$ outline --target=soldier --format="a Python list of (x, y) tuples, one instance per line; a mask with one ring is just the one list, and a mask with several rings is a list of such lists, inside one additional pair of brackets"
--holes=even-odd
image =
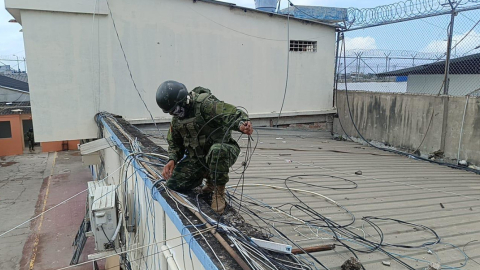
[(25, 135), (26, 138), (29, 144), (29, 150), (30, 152), (34, 152), (35, 151), (34, 146), (35, 143), (34, 138), (33, 128), (32, 129), (31, 127)]
[(203, 194), (214, 192), (211, 206), (213, 210), (219, 214), (223, 213), (225, 206), (225, 185), (229, 180), (228, 172), (230, 167), (235, 163), (240, 152), (240, 147), (231, 135), (231, 131), (235, 130), (250, 136), (253, 132), (253, 128), (247, 114), (234, 106), (219, 100), (206, 88), (197, 87), (189, 93), (186, 87), (181, 83), (174, 81), (166, 81), (159, 86), (156, 95), (157, 104), (164, 112), (173, 116), (167, 138), (169, 147), (168, 151), (169, 159), (163, 170), (162, 175), (166, 180), (169, 188), (179, 192), (188, 192), (202, 184), (203, 178), (207, 179), (206, 185), (202, 189)]

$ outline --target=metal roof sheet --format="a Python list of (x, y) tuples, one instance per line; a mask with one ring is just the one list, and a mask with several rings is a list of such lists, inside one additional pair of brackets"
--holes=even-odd
[[(395, 76), (405, 76), (417, 74), (445, 74), (445, 65), (446, 61), (439, 61), (434, 63), (422, 65), (417, 66), (398, 70), (376, 74), (380, 77)], [(451, 59), (450, 66), (450, 74), (480, 74), (480, 54), (474, 54), (457, 58)]]
[[(442, 239), (442, 243), (427, 247), (409, 249), (385, 248), (416, 269), (423, 269), (431, 262), (440, 261), (443, 267), (449, 266), (464, 269), (478, 269), (478, 264), (466, 258), (466, 254), (474, 260), (480, 261), (480, 242), (475, 240), (480, 240), (480, 175), (408, 158), (350, 142), (333, 140), (328, 132), (293, 131), (289, 130), (257, 129), (260, 135), (254, 139), (258, 144), (245, 176), (243, 191), (244, 202), (277, 229), (302, 247), (336, 243), (336, 250), (311, 254), (330, 269), (340, 269), (341, 264), (353, 255), (341, 245), (327, 229), (303, 224), (285, 224), (296, 220), (279, 214), (273, 208), (287, 210), (292, 205), (301, 204), (300, 200), (316, 211), (340, 224), (347, 224), (352, 219), (345, 211), (326, 199), (327, 197), (350, 211), (357, 218), (350, 229), (371, 240), (376, 240), (375, 231), (361, 218), (368, 216), (392, 218), (423, 225), (433, 229)], [(390, 221), (375, 221), (383, 231), (386, 242), (405, 245), (417, 245), (433, 239), (432, 235), (427, 231)], [(406, 269), (381, 252), (357, 253), (366, 269), (386, 269), (383, 261), (391, 262), (389, 269)], [(231, 171), (229, 185), (236, 185), (239, 180), (238, 171)], [(291, 214), (299, 218), (308, 218), (306, 213), (292, 207)], [(244, 215), (245, 219), (252, 224), (262, 224), (258, 218)], [(234, 167), (239, 168), (245, 156), (243, 151)], [(302, 189), (309, 192), (291, 192), (284, 188), (286, 183), (290, 189)], [(166, 148), (165, 141), (151, 137), (158, 144)], [(158, 131), (151, 129), (143, 129), (147, 134), (156, 135)], [(246, 140), (240, 139), (240, 144), (245, 152)], [(350, 180), (359, 186), (353, 189), (330, 189), (335, 188), (352, 188), (354, 184)], [(344, 240), (352, 246), (358, 248), (366, 248)], [(282, 239), (273, 237), (273, 241), (282, 242)], [(361, 171), (363, 175), (356, 175), (356, 171)], [(256, 202), (258, 206), (252, 206), (251, 202)], [(273, 207), (265, 209), (264, 204)], [(316, 264), (317, 269), (323, 268)], [(275, 189), (269, 186), (280, 187)]]
[(0, 75), (0, 87), (2, 87), (9, 88), (26, 92), (29, 92), (29, 86), (27, 82), (22, 81), (11, 78), (6, 76)]

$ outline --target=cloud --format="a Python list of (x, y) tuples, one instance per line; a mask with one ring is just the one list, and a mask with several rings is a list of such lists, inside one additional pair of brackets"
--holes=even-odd
[[(469, 35), (465, 37), (466, 33), (454, 35), (452, 38), (452, 45), (453, 51), (451, 52), (457, 56), (462, 56), (463, 54), (471, 52), (474, 48), (480, 45), (480, 33), (472, 31)], [(443, 40), (434, 40), (429, 43), (422, 51), (423, 52), (433, 53), (437, 54), (441, 54), (445, 53), (447, 46), (447, 39)], [(453, 47), (456, 45), (455, 49)]]
[(345, 47), (347, 51), (350, 50), (370, 50), (377, 49), (377, 46), (376, 41), (373, 37), (367, 36), (365, 37), (356, 37), (352, 38), (348, 37), (345, 38)]
[[(24, 57), (23, 34), (19, 30), (23, 28), (17, 23), (9, 23), (8, 21), (13, 18), (6, 10), (3, 1), (0, 0), (0, 60), (1, 58), (0, 66), (4, 64), (10, 65), (14, 67), (18, 65), (16, 61), (7, 61), (2, 59), (17, 59), (12, 55), (14, 54), (18, 55), (20, 59)], [(20, 66), (23, 70), (23, 66), (21, 63)]]

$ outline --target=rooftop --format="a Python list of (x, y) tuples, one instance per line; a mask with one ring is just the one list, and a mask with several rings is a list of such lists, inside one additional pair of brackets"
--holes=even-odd
[[(380, 77), (393, 76), (405, 76), (417, 74), (445, 74), (445, 61), (439, 61), (437, 62), (398, 70), (376, 74)], [(480, 74), (480, 54), (473, 54), (471, 55), (465, 56), (451, 59), (450, 66), (450, 74)]]
[[(270, 16), (275, 16), (288, 17), (295, 20), (306, 21), (313, 23), (320, 24), (331, 27), (338, 27), (334, 23), (338, 18), (341, 14), (346, 13), (346, 9), (338, 8), (315, 7), (305, 6), (301, 6), (301, 9), (298, 13), (296, 10), (292, 11), (290, 15), (288, 15), (289, 10), (282, 10), (278, 13), (273, 13), (251, 8), (239, 6), (235, 4), (222, 1), (210, 0), (197, 0), (197, 1), (209, 3), (219, 5), (227, 6), (231, 8), (235, 8), (263, 13)], [(325, 18), (324, 20), (320, 20), (319, 18)]]
[(5, 115), (24, 114), (31, 114), (31, 108), (29, 100), (24, 102), (0, 102), (0, 115)]
[(23, 81), (12, 78), (2, 75), (0, 75), (0, 87), (12, 89), (21, 91), (25, 92), (29, 92), (29, 87), (28, 83)]
[[(243, 138), (239, 140), (243, 151), (230, 175), (231, 204), (239, 209), (242, 200), (241, 215), (251, 224), (270, 235), (270, 240), (303, 248), (326, 244), (337, 244), (336, 250), (313, 253), (311, 257), (304, 255), (296, 255), (304, 264), (302, 269), (323, 269), (319, 262), (329, 269), (339, 269), (343, 262), (354, 255), (342, 243), (352, 249), (360, 250), (355, 252), (366, 269), (387, 269), (383, 263), (391, 263), (390, 269), (424, 269), (431, 262), (439, 262), (444, 269), (477, 269), (480, 256), (480, 195), (480, 176), (475, 174), (392, 154), (351, 142), (333, 140), (329, 133), (321, 132), (268, 129), (260, 129), (252, 144), (258, 144), (242, 182), (238, 169), (245, 159), (247, 140)], [(140, 127), (157, 145), (167, 148), (165, 142), (160, 138), (157, 130), (149, 127)], [(379, 241), (381, 235), (384, 245), (370, 253)], [(310, 268), (311, 262), (316, 268)], [(408, 267), (400, 265), (404, 262)]]

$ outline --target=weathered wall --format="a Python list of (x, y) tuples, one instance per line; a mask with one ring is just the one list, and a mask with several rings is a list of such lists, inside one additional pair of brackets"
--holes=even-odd
[[(442, 97), (438, 96), (411, 94), (396, 94), (350, 91), (348, 96), (354, 121), (365, 139), (377, 141), (399, 148), (414, 150), (419, 147), (421, 154), (428, 154), (440, 149), (443, 115), (443, 102)], [(470, 98), (468, 104), (466, 113), (460, 154), (460, 158), (480, 166), (480, 141), (477, 136), (480, 129), (480, 98)], [(448, 97), (449, 103), (449, 110), (445, 154), (448, 159), (456, 159), (459, 145), (460, 133), (466, 100), (466, 97)], [(360, 137), (355, 130), (349, 115), (345, 91), (340, 91), (338, 95), (339, 118), (334, 121), (334, 133), (343, 134), (339, 121), (340, 120), (345, 130), (349, 136)], [(431, 119), (430, 129), (428, 127)]]
[(0, 88), (0, 102), (22, 102), (31, 100), (29, 94), (21, 91), (18, 91), (1, 87)]
[[(436, 95), (441, 91), (442, 94), (443, 92), (442, 84), (443, 86), (444, 75), (438, 74), (440, 75), (409, 75), (407, 85), (407, 93), (429, 94)], [(456, 96), (464, 96), (472, 92), (472, 91), (480, 89), (480, 75), (476, 74), (453, 74), (448, 76), (450, 80), (449, 89), (449, 95)]]
[(6, 121), (10, 122), (11, 132), (12, 138), (0, 138), (0, 156), (20, 155), (23, 154), (23, 130), (20, 115), (5, 115), (0, 117), (0, 121)]
[[(133, 250), (138, 247), (144, 247), (128, 253), (129, 259), (131, 263), (132, 269), (145, 269), (145, 265), (154, 265), (156, 269), (167, 269), (165, 258), (160, 249), (162, 245), (170, 246), (175, 261), (182, 266), (181, 269), (189, 270), (198, 269), (215, 269), (209, 265), (204, 265), (205, 258), (198, 258), (195, 253), (190, 243), (183, 241), (181, 235), (188, 234), (188, 228), (180, 231), (171, 219), (172, 208), (165, 210), (156, 198), (152, 198), (153, 188), (146, 185), (143, 174), (139, 172), (140, 170), (134, 167), (135, 161), (130, 160), (120, 147), (114, 146), (100, 151), (103, 164), (94, 166), (100, 179), (104, 178), (108, 185), (117, 185), (119, 205), (128, 207), (129, 211), (129, 218), (128, 225), (135, 224), (136, 232), (124, 232), (126, 236), (126, 250)], [(193, 259), (191, 263), (182, 264), (182, 254), (187, 254)], [(114, 135), (105, 129), (104, 132), (104, 137), (110, 137)]]
[[(335, 36), (334, 28), (290, 18), (288, 24), (286, 16), (270, 15), (261, 12), (190, 0), (136, 1), (109, 1), (117, 29), (136, 84), (154, 118), (163, 121), (171, 119), (157, 107), (154, 96), (159, 83), (171, 79), (181, 81), (190, 89), (200, 85), (211, 89), (217, 97), (227, 102), (246, 107), (253, 117), (265, 117), (277, 115), (282, 102), (287, 70), (287, 25), (290, 30), (290, 39), (317, 41), (318, 51), (314, 53), (300, 52), (291, 52), (287, 95), (283, 110), (284, 114), (302, 115), (321, 114), (332, 108), (332, 91), (334, 68)], [(99, 1), (100, 9), (93, 19), (93, 4), (89, 2), (48, 0), (40, 2), (34, 0), (6, 0), (6, 7), (22, 23), (29, 70), (32, 108), (36, 119), (34, 126), (39, 141), (49, 141), (92, 138), (97, 137), (97, 128), (93, 119), (97, 111), (107, 111), (121, 115), (129, 120), (150, 119), (149, 115), (135, 91), (104, 1)]]
[[(62, 151), (64, 150), (63, 141), (55, 141), (53, 142), (41, 142), (42, 152), (53, 152)], [(78, 150), (78, 145), (80, 142), (80, 140), (73, 140), (71, 141), (66, 141), (66, 142), (68, 145), (67, 150)]]

